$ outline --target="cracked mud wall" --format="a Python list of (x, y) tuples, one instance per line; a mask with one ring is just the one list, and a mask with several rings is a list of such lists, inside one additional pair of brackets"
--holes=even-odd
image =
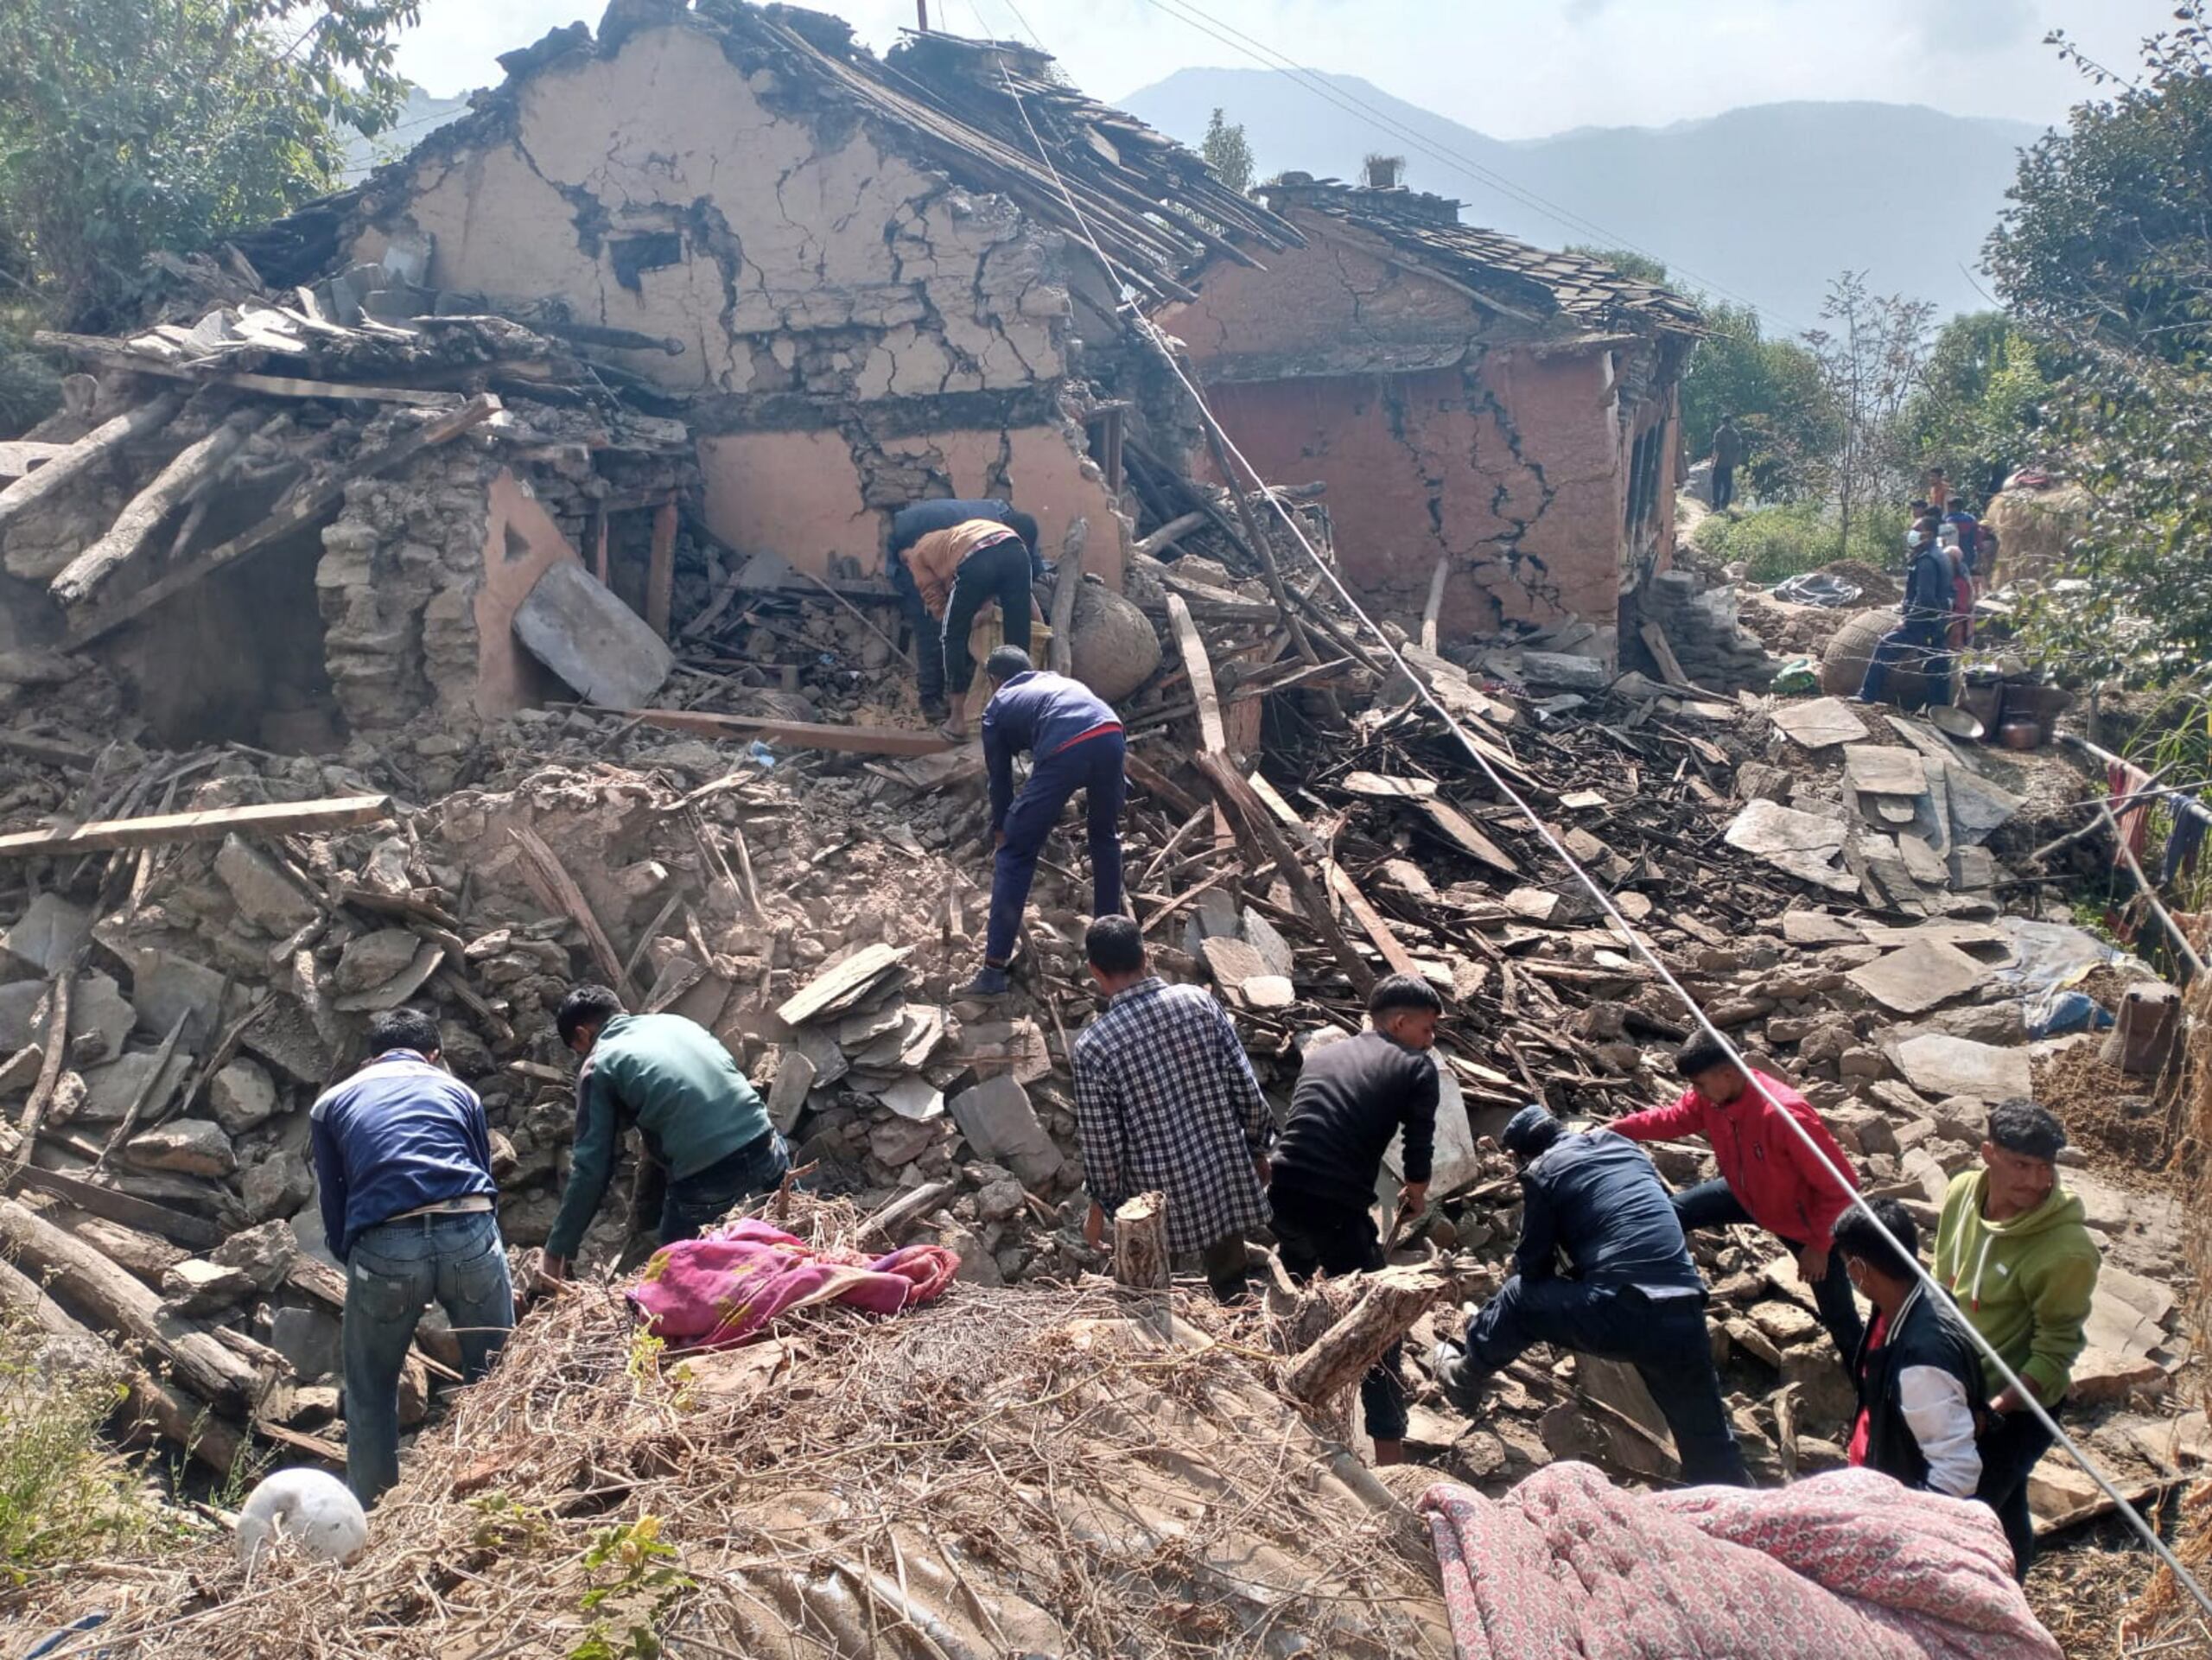
[(1058, 407), (1076, 353), (1062, 239), (1000, 198), (968, 192), (901, 149), (916, 142), (821, 99), (718, 30), (681, 22), (634, 30), (610, 54), (575, 51), (518, 84), (510, 106), (461, 146), (425, 147), (401, 200), (356, 243), (354, 257), (374, 259), (394, 234), (427, 232), (434, 249), (429, 283), (518, 302), (557, 296), (582, 321), (668, 339), (683, 349), (619, 353), (623, 367), (692, 401), (712, 528), (734, 546), (772, 550), (817, 571), (837, 559), (874, 569), (901, 471), (943, 479), (939, 488), (982, 489), (995, 469), (1043, 522), (1050, 551), (1073, 516), (1091, 519), (1092, 567), (1117, 582), (1122, 536), (1101, 536), (1111, 508), (1103, 487), (1083, 476), (1082, 436)]
[(1341, 560), (1365, 597), (1404, 624), (1418, 626), (1439, 557), (1451, 561), (1440, 625), (1446, 638), (1481, 637), (1510, 622), (1541, 626), (1575, 617), (1613, 627), (1624, 571), (1626, 445), (1605, 350), (1546, 341), (1445, 285), (1388, 261), (1305, 215), (1308, 246), (1270, 257), (1265, 271), (1217, 264), (1195, 302), (1164, 308), (1159, 321), (1188, 344), (1221, 421), (1266, 476), (1288, 483), (1325, 480)]

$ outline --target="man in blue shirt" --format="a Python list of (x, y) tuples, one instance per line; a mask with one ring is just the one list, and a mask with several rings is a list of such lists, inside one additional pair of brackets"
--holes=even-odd
[[(1634, 1365), (1672, 1431), (1687, 1484), (1749, 1485), (1749, 1479), (1722, 1400), (1703, 1313), (1707, 1297), (1669, 1193), (1648, 1158), (1634, 1143), (1605, 1129), (1569, 1135), (1547, 1108), (1532, 1103), (1507, 1123), (1501, 1142), (1522, 1166), (1523, 1220), (1512, 1277), (1466, 1324), (1463, 1346), (1441, 1342), (1433, 1358), (1436, 1376), (1448, 1398), (1471, 1415), (1488, 1378), (1539, 1342)], [(1575, 1271), (1572, 1278), (1559, 1275), (1556, 1258), (1562, 1250)]]
[(314, 1103), (310, 1116), (321, 1208), (329, 1244), (348, 1269), (341, 1338), (348, 1484), (366, 1508), (397, 1479), (397, 1384), (423, 1307), (435, 1299), (447, 1313), (462, 1351), (465, 1377), (471, 1382), (484, 1374), (515, 1322), (511, 1282), (497, 1220), (488, 1127), (480, 1098), (441, 1066), (439, 1031), (429, 1014), (404, 1008), (376, 1015), (368, 1029), (372, 1059)]
[[(1027, 548), (1033, 577), (1042, 576), (1045, 569), (1037, 551), (1039, 531), (1035, 518), (1002, 499), (937, 499), (912, 503), (895, 512), (890, 522), (886, 563), (914, 640), (919, 701), (925, 715), (934, 722), (944, 722), (950, 713), (944, 686), (946, 671), (944, 624), (930, 615), (906, 556), (924, 536), (947, 530), (973, 518), (995, 522), (1014, 531)], [(972, 623), (972, 607), (966, 620)]]
[[(1087, 820), (1094, 888), (1093, 918), (1118, 913), (1123, 909), (1122, 857), (1117, 824), (1126, 792), (1124, 733), (1119, 716), (1079, 681), (1035, 670), (1025, 651), (1005, 646), (992, 653), (984, 668), (994, 691), (981, 722), (995, 853), (984, 967), (959, 995), (982, 998), (1005, 994), (1023, 914), (1042, 847), (1069, 799), (1079, 788), (1088, 792)], [(1013, 758), (1020, 751), (1033, 754), (1031, 775), (1017, 798), (1013, 790)]]

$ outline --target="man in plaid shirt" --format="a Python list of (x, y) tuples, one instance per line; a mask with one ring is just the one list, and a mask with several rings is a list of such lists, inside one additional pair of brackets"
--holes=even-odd
[(1240, 1040), (1223, 1007), (1202, 987), (1168, 985), (1150, 972), (1140, 928), (1129, 918), (1109, 914), (1094, 920), (1085, 938), (1088, 965), (1110, 1004), (1077, 1039), (1074, 1052), (1076, 1110), (1090, 1206), (1084, 1231), (1094, 1250), (1102, 1243), (1106, 1217), (1135, 1195), (1156, 1190), (1165, 1193), (1167, 1245), (1173, 1253), (1203, 1251), (1206, 1275), (1217, 1298), (1233, 1301), (1248, 1290), (1245, 1234), (1268, 1220), (1263, 1186), (1274, 1123)]

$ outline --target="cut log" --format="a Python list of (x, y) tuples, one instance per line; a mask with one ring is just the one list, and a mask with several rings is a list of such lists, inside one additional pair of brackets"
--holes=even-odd
[(949, 1180), (928, 1182), (908, 1191), (863, 1220), (861, 1231), (877, 1236), (894, 1248), (903, 1243), (906, 1230), (917, 1219), (925, 1215), (952, 1195), (957, 1188), (957, 1182)]
[(1433, 1268), (1402, 1266), (1387, 1268), (1363, 1275), (1361, 1294), (1351, 1311), (1287, 1364), (1283, 1382), (1289, 1394), (1319, 1410), (1358, 1382), (1429, 1308), (1452, 1289), (1452, 1277)]
[[(480, 394), (459, 409), (435, 417), (410, 433), (337, 470), (288, 500), (256, 526), (168, 572), (128, 598), (102, 607), (74, 624), (64, 644), (75, 650), (106, 635), (219, 570), (278, 543), (339, 506), (350, 483), (397, 468), (429, 448), (443, 444), (499, 412), (503, 406), (497, 396)], [(53, 462), (19, 484), (35, 484), (61, 463)]]
[(213, 1334), (165, 1313), (158, 1294), (94, 1249), (10, 1199), (0, 1199), (0, 1244), (27, 1272), (42, 1282), (64, 1308), (95, 1328), (116, 1332), (149, 1366), (163, 1363), (181, 1386), (226, 1410), (250, 1416), (273, 1383)]
[(1166, 1200), (1161, 1193), (1148, 1193), (1126, 1200), (1114, 1215), (1114, 1279), (1129, 1288), (1149, 1291), (1165, 1291), (1170, 1285), (1170, 1260), (1165, 1228)]
[(364, 796), (255, 805), (101, 821), (0, 836), (0, 858), (72, 854), (220, 840), (232, 833), (263, 837), (358, 827), (389, 817), (392, 805), (389, 796)]
[(115, 417), (36, 468), (0, 490), (0, 526), (3, 526), (30, 507), (56, 493), (73, 479), (103, 463), (124, 444), (163, 427), (184, 408), (186, 397), (181, 392), (165, 394)]
[[(146, 1424), (222, 1475), (227, 1475), (243, 1449), (243, 1441), (236, 1428), (215, 1418), (205, 1403), (125, 1362), (125, 1415), (132, 1425)], [(0, 1258), (0, 1313), (12, 1321), (52, 1336), (91, 1343), (100, 1340), (5, 1258)]]
[(63, 607), (84, 603), (99, 585), (140, 553), (162, 520), (198, 487), (214, 476), (246, 441), (263, 419), (257, 409), (235, 410), (203, 438), (185, 448), (126, 506), (105, 534), (76, 556), (49, 583), (49, 594)]

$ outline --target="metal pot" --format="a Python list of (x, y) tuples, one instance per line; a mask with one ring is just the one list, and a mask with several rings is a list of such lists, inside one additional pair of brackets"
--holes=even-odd
[(2043, 738), (2043, 728), (2034, 718), (2014, 715), (2004, 720), (1998, 729), (1998, 742), (2001, 747), (2014, 750), (2031, 750), (2039, 746)]

